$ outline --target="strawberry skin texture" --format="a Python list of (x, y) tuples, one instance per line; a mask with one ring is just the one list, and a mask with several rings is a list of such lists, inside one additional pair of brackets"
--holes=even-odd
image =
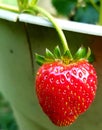
[(36, 91), (38, 99), (43, 111), (44, 111), (54, 124), (58, 126), (65, 126), (70, 125), (76, 120), (78, 116), (87, 110), (93, 101), (94, 100), (97, 87), (97, 79), (96, 72), (93, 66), (85, 60), (81, 60), (74, 63), (71, 63), (67, 65), (61, 62), (46, 63), (42, 65), (39, 69), (37, 73), (36, 80)]

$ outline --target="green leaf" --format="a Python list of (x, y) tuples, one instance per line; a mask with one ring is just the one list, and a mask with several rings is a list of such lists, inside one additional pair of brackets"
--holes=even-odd
[(87, 55), (87, 49), (85, 47), (81, 46), (76, 53), (75, 52), (74, 59), (77, 60), (83, 58), (85, 58)]
[(92, 53), (90, 48), (88, 46), (88, 50), (87, 52), (86, 59), (89, 61), (87, 62), (93, 63), (95, 60), (95, 55)]
[[(99, 16), (100, 4), (100, 0), (80, 0), (82, 1), (76, 0), (52, 0), (52, 3), (56, 10), (58, 14), (60, 14), (67, 17), (69, 19), (74, 21), (86, 23), (95, 24), (98, 22)], [(81, 4), (82, 3), (84, 4)]]
[(68, 50), (64, 53), (63, 58), (72, 59), (72, 56), (71, 56), (69, 51)]
[(60, 59), (61, 57), (61, 52), (59, 46), (56, 46), (54, 50), (54, 54), (57, 59)]
[(36, 53), (35, 55), (36, 57), (36, 62), (40, 65), (41, 65), (46, 61), (44, 56), (42, 56)]
[(29, 3), (28, 4), (29, 0), (17, 0), (20, 11), (21, 11), (27, 8)]
[(32, 0), (30, 4), (32, 6), (33, 6), (39, 1), (37, 0)]
[(53, 54), (50, 50), (46, 48), (46, 58), (51, 59), (55, 59), (54, 55)]
[(58, 13), (63, 15), (68, 16), (71, 12), (76, 6), (77, 2), (77, 0), (52, 0), (52, 3), (53, 5), (56, 9)]
[(89, 62), (93, 62), (94, 59), (92, 55), (91, 50), (88, 46), (88, 48), (86, 48), (82, 46), (83, 47), (80, 47), (74, 56), (75, 61), (76, 60), (83, 59), (83, 58), (88, 60)]
[(89, 61), (87, 62), (93, 63), (95, 60), (95, 56), (92, 52), (90, 56), (89, 56), (87, 60)]
[(86, 57), (88, 59), (90, 57), (91, 53), (91, 50), (88, 46), (88, 49)]
[(75, 21), (81, 22), (85, 23), (96, 24), (99, 18), (99, 14), (97, 10), (90, 4), (88, 4), (84, 7), (79, 7), (76, 11), (76, 13), (73, 19)]
[(85, 2), (90, 3), (90, 1), (94, 1), (92, 2), (97, 3), (101, 1), (99, 0), (84, 0)]

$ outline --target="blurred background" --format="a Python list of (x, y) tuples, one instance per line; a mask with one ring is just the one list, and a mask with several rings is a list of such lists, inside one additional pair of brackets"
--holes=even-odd
[(17, 125), (15, 120), (14, 117), (12, 110), (9, 103), (8, 102), (3, 96), (1, 92), (0, 93), (0, 130), (17, 130)]

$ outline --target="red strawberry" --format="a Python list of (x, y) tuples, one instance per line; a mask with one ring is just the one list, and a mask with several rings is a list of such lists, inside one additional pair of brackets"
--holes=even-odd
[[(93, 101), (94, 100), (97, 87), (97, 78), (95, 70), (93, 66), (84, 58), (84, 60), (81, 56), (81, 60), (78, 59), (79, 55), (79, 50), (74, 57), (78, 60), (69, 61), (69, 58), (67, 61), (66, 58), (67, 57), (61, 58), (61, 60), (58, 59), (54, 61), (52, 61), (48, 63), (44, 63), (39, 69), (37, 73), (36, 80), (36, 91), (40, 105), (41, 105), (43, 111), (46, 113), (53, 123), (59, 126), (64, 126), (72, 124), (80, 114), (81, 114), (87, 110)], [(40, 62), (42, 59), (45, 60), (43, 57), (40, 57)], [(81, 55), (82, 57), (82, 53), (80, 53)], [(49, 54), (51, 54), (50, 51)], [(38, 54), (37, 57), (39, 57)]]

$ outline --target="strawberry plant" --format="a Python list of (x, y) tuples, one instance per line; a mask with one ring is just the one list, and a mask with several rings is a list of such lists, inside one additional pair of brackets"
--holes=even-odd
[(89, 108), (93, 101), (95, 97), (97, 88), (97, 77), (95, 69), (91, 63), (92, 61), (91, 49), (89, 47), (85, 48), (86, 47), (81, 46), (75, 54), (73, 56), (70, 50), (65, 36), (63, 32), (54, 18), (45, 10), (37, 6), (37, 0), (33, 0), (29, 2), (28, 0), (18, 0), (19, 12), (26, 12), (35, 15), (40, 14), (48, 19), (56, 30), (60, 38), (63, 49), (63, 51), (60, 50), (59, 46), (56, 46), (52, 52), (48, 49), (46, 48), (45, 56), (40, 55), (36, 53), (36, 59), (37, 63), (42, 66), (38, 69), (36, 76), (36, 92), (38, 99), (40, 105), (45, 114), (47, 114), (47, 115), (54, 124), (58, 126), (68, 126), (72, 124), (78, 117), (80, 115), (86, 111)]

